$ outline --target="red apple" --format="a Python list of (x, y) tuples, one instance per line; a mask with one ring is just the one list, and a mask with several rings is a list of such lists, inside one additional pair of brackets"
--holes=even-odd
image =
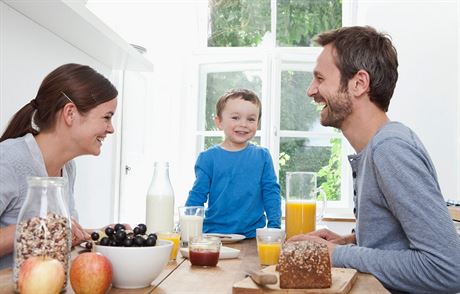
[(99, 253), (93, 252), (87, 252), (78, 255), (72, 262), (70, 270), (70, 281), (73, 289), (76, 294), (104, 294), (108, 289), (112, 281), (112, 266), (110, 261), (106, 257)]
[(65, 273), (64, 268), (61, 262), (53, 258), (42, 256), (35, 256), (27, 259), (21, 266), (18, 277), (18, 291), (25, 294), (30, 293), (37, 294), (41, 293), (58, 294), (63, 288), (65, 280)]

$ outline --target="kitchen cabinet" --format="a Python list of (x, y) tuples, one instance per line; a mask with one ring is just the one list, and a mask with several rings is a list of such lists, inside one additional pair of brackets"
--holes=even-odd
[(18, 12), (56, 35), (73, 46), (84, 52), (88, 55), (113, 69), (125, 70), (153, 71), (153, 65), (130, 45), (113, 31), (84, 6), (84, 1), (37, 0), (33, 1), (9, 0), (0, 0), (7, 5)]
[(35, 96), (41, 82), (50, 71), (65, 63), (79, 63), (89, 65), (111, 80), (119, 91), (118, 102), (118, 110), (113, 120), (116, 132), (105, 140), (101, 155), (97, 157), (85, 156), (76, 158), (77, 170), (75, 193), (76, 206), (79, 212), (81, 224), (85, 227), (100, 227), (115, 220), (118, 212), (118, 182), (120, 171), (121, 118), (124, 95), (124, 72), (153, 72), (153, 64), (113, 31), (84, 6), (83, 1), (38, 0), (34, 1), (0, 0), (0, 132), (3, 132), (12, 115)]

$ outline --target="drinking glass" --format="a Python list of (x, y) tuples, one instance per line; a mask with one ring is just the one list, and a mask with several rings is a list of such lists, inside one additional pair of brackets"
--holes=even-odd
[(168, 240), (173, 242), (173, 245), (170, 256), (170, 260), (176, 260), (177, 255), (179, 248), (180, 234), (175, 232), (159, 232), (158, 234), (157, 232), (158, 239), (163, 240)]
[(313, 172), (286, 172), (286, 231), (287, 239), (295, 235), (308, 233), (313, 231), (316, 229), (316, 225), (323, 217), (326, 207), (327, 200), (325, 192), (320, 188), (317, 187), (317, 175)]
[(285, 238), (285, 231), (281, 229), (273, 228), (260, 228), (256, 230), (257, 248), (259, 259), (261, 265), (273, 265), (278, 263), (281, 248)]
[(197, 236), (202, 236), (202, 231), (204, 216), (204, 212), (205, 208), (202, 206), (184, 206), (179, 208), (179, 219), (181, 235), (181, 247), (188, 247), (188, 243), (191, 238)]

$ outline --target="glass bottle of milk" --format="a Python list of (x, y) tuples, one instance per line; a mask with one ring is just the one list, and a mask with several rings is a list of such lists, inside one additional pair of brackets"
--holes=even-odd
[(155, 162), (154, 167), (154, 174), (146, 198), (146, 223), (148, 232), (172, 232), (174, 227), (174, 192), (169, 177), (169, 162)]

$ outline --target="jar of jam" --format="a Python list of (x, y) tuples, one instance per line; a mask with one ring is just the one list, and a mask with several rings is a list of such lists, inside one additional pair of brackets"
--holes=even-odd
[(188, 246), (189, 252), (189, 259), (192, 265), (201, 266), (216, 266), (218, 262), (220, 251), (221, 243), (220, 238), (208, 236), (209, 237), (201, 236), (198, 236), (190, 238)]

